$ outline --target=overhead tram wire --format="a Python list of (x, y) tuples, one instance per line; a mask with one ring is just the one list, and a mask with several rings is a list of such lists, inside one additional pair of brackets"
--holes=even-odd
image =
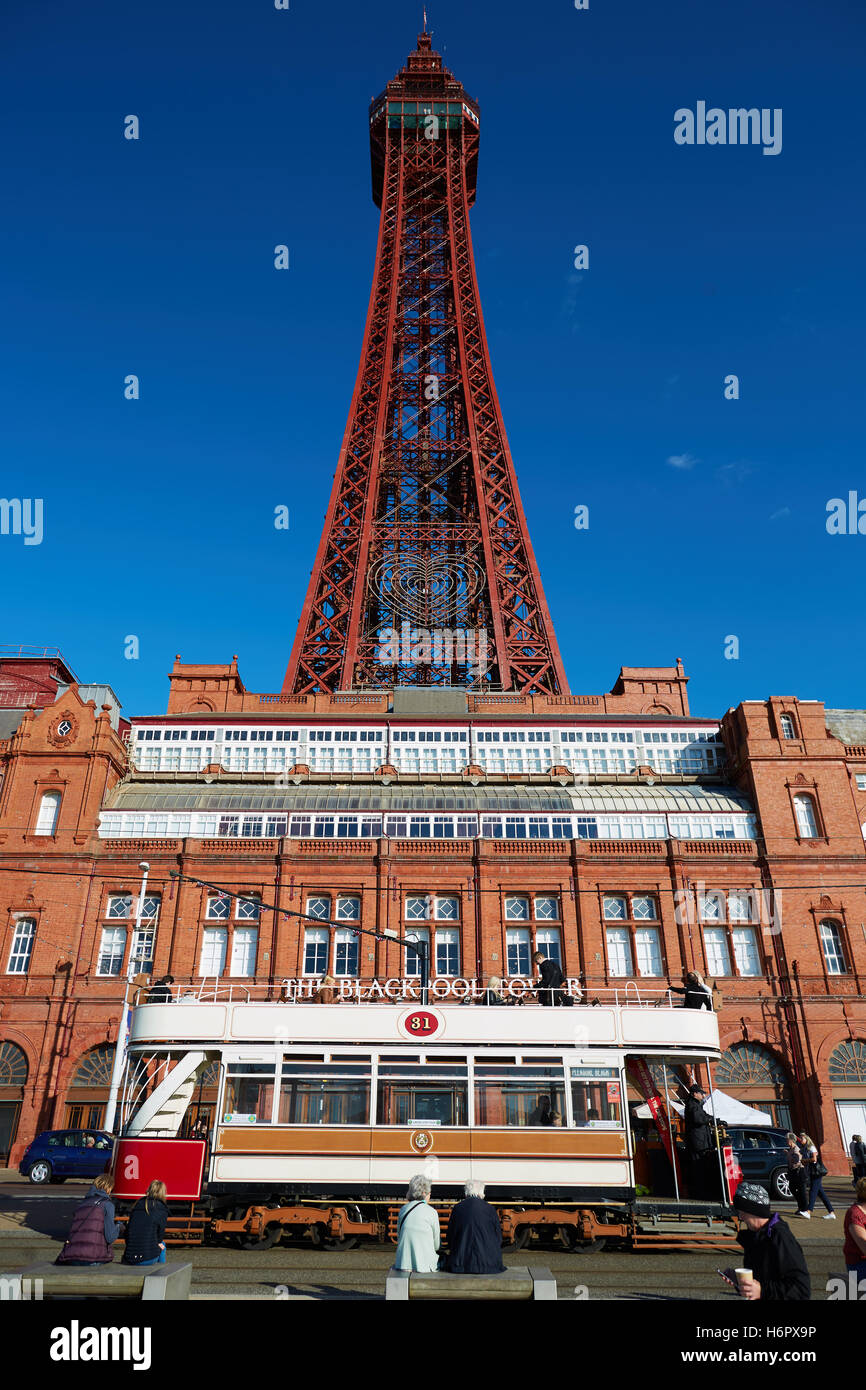
[[(429, 945), (421, 939), (411, 940), (400, 935), (396, 930), (380, 931), (362, 927), (350, 920), (336, 922), (291, 909), (279, 907), (260, 898), (255, 898), (261, 908), (287, 917), (296, 917), (322, 927), (327, 927), (332, 930), (342, 928), (356, 935), (366, 935), (378, 941), (394, 941), (415, 951), (421, 962), (421, 1004), (429, 1003)], [(169, 871), (169, 879), (192, 883), (200, 887), (219, 893), (223, 896), (243, 901), (249, 901), (252, 894), (234, 892), (216, 884), (174, 871)]]
[[(806, 883), (799, 882), (787, 884), (755, 885), (756, 890), (773, 892), (810, 889), (818, 890), (835, 889), (866, 892), (866, 884), (861, 885), (848, 883)], [(4, 865), (0, 865), (0, 873), (7, 872), (28, 875), (86, 878), (90, 876), (83, 870), (61, 870), (37, 869)], [(162, 878), (152, 875), (148, 882), (153, 883), (169, 884), (172, 879), (187, 879), (194, 882), (201, 882), (188, 876), (169, 870), (169, 878)], [(567, 890), (577, 895), (588, 895), (597, 896), (599, 890), (598, 885), (584, 887), (570, 884)], [(129, 881), (130, 873), (106, 873), (99, 876), (101, 881)], [(652, 892), (678, 894), (683, 890), (665, 885), (653, 884)], [(314, 887), (338, 891), (346, 888), (345, 883), (331, 884), (317, 880)], [(473, 885), (470, 891), (474, 894), (491, 894), (500, 895), (500, 889), (477, 887)], [(217, 890), (231, 896), (242, 896), (232, 890), (219, 886)], [(273, 908), (279, 912), (287, 912), (285, 908)], [(602, 891), (616, 892), (614, 887)], [(550, 841), (540, 841), (537, 843), (555, 843)], [(558, 843), (568, 844), (572, 841), (563, 841)]]

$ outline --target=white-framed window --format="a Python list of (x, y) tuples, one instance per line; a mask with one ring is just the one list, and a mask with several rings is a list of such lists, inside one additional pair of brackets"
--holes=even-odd
[(326, 928), (305, 928), (304, 941), (304, 957), (303, 972), (305, 976), (321, 976), (328, 972), (329, 956), (330, 934)]
[(735, 962), (740, 976), (758, 976), (762, 973), (755, 930), (750, 927), (733, 927), (731, 933)]
[(41, 799), (34, 834), (41, 836), (50, 836), (54, 835), (59, 815), (61, 800), (61, 793), (57, 791), (50, 791), (43, 794)]
[(541, 927), (536, 930), (536, 950), (542, 952), (545, 958), (553, 960), (561, 966), (562, 960), (561, 940), (559, 928), (551, 927)]
[(818, 838), (818, 826), (814, 800), (809, 794), (798, 794), (793, 797), (798, 831), (801, 838)]
[(206, 918), (213, 920), (227, 920), (230, 916), (230, 898), (224, 894), (217, 896), (209, 896), (207, 901)]
[(436, 897), (434, 905), (435, 919), (445, 921), (457, 921), (459, 918), (459, 898), (452, 896)]
[(733, 891), (728, 893), (728, 917), (731, 922), (746, 922), (751, 920), (752, 914), (752, 902), (750, 893), (742, 891)]
[(625, 977), (634, 975), (631, 946), (628, 928), (624, 927), (608, 927), (606, 931), (609, 975), (617, 977)]
[(866, 773), (855, 774), (855, 782), (857, 790), (862, 791), (866, 791)]
[(625, 897), (617, 895), (605, 895), (603, 902), (603, 914), (605, 919), (610, 920), (624, 920), (627, 916), (627, 901)]
[(115, 976), (120, 975), (126, 946), (126, 930), (122, 927), (107, 927), (102, 929), (96, 974), (102, 976)]
[(522, 928), (507, 928), (506, 933), (506, 955), (507, 973), (511, 976), (529, 976), (531, 972), (530, 951), (530, 934), (528, 929)]
[[(406, 955), (405, 968), (407, 977), (421, 977), (421, 954), (409, 944), (406, 948)], [(426, 945), (429, 959), (429, 929), (412, 926), (405, 934), (408, 941), (416, 941), (420, 944)]]
[(36, 919), (26, 918), (19, 918), (16, 923), (7, 966), (7, 974), (15, 974), (22, 975), (28, 972), (35, 937)]
[(341, 896), (337, 898), (336, 909), (336, 919), (343, 921), (356, 921), (360, 920), (360, 912), (361, 902), (359, 897), (355, 896)]
[(150, 973), (153, 967), (155, 948), (155, 928), (151, 926), (143, 926), (133, 932), (130, 960), (130, 966), (135, 965), (138, 972)]
[(701, 921), (724, 921), (725, 909), (725, 903), (723, 895), (717, 892), (710, 892), (701, 896), (699, 901)]
[(255, 896), (251, 896), (246, 898), (238, 898), (236, 901), (236, 909), (235, 913), (236, 919), (252, 921), (258, 921), (261, 913), (261, 902), (259, 898)]
[(649, 977), (663, 976), (661, 948), (658, 929), (654, 927), (641, 927), (635, 929), (634, 936), (635, 951), (639, 975)]
[(459, 976), (460, 968), (459, 931), (455, 928), (438, 928), (435, 934), (436, 972), (437, 976)]
[(725, 927), (706, 927), (703, 932), (708, 971), (711, 976), (729, 976), (731, 972), (731, 967)]
[(248, 977), (255, 976), (256, 956), (258, 937), (258, 927), (235, 927), (233, 934), (230, 973), (232, 977)]
[(419, 921), (426, 920), (429, 916), (429, 898), (425, 895), (411, 895), (406, 898), (404, 915), (407, 921)]
[(306, 908), (306, 915), (310, 917), (317, 918), (324, 920), (329, 920), (331, 913), (331, 903), (330, 898), (321, 896), (312, 896), (307, 899)]
[(552, 895), (544, 895), (534, 898), (534, 910), (536, 920), (545, 921), (559, 921), (559, 901), (557, 897)]
[[(357, 934), (346, 928), (341, 928), (336, 931), (334, 976), (357, 976), (359, 963), (359, 939)], [(360, 901), (356, 899), (351, 901)]]
[(149, 894), (145, 896), (142, 906), (141, 920), (150, 922), (158, 920), (161, 904), (161, 895), (157, 894)]
[(227, 950), (227, 929), (220, 927), (206, 927), (203, 932), (199, 974), (203, 976), (221, 976), (224, 970)]
[(842, 942), (841, 931), (838, 924), (829, 920), (825, 920), (820, 923), (820, 937), (828, 974), (839, 975), (848, 973)]
[(797, 735), (795, 722), (792, 715), (783, 713), (780, 717), (780, 722), (783, 740), (791, 740), (796, 739)]
[(506, 920), (529, 920), (530, 915), (528, 898), (524, 896), (508, 896), (505, 898), (504, 909)]
[(110, 919), (126, 919), (131, 915), (132, 901), (132, 894), (124, 894), (122, 895), (111, 895), (108, 899), (106, 911), (106, 917)]
[(649, 920), (657, 920), (658, 916), (656, 901), (652, 895), (640, 894), (632, 896), (632, 915), (635, 919), (644, 921)]

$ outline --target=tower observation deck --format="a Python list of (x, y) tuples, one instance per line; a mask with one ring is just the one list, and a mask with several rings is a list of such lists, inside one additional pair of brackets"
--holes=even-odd
[(568, 693), (565, 675), (527, 528), (493, 378), (479, 297), (468, 214), (475, 198), (480, 124), (479, 107), (444, 65), (425, 32), (404, 67), (370, 106), (370, 131), (373, 198), (381, 213), (372, 289), (358, 374), (330, 501), (283, 688), (285, 695), (410, 686), (451, 686), (555, 695)]

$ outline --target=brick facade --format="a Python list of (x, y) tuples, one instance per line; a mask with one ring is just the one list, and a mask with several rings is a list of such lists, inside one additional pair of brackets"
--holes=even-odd
[[(864, 896), (866, 791), (857, 788), (857, 772), (866, 777), (866, 745), (841, 742), (831, 729), (857, 730), (856, 712), (828, 713), (820, 703), (783, 698), (743, 703), (722, 718), (727, 782), (748, 797), (758, 817), (758, 839), (351, 839), (99, 838), (99, 815), (114, 791), (132, 777), (124, 724), (72, 682), (51, 680), (30, 665), (26, 689), (39, 691), (44, 707), (6, 705), (0, 745), (0, 1116), (13, 1131), (10, 1162), (15, 1163), (36, 1132), (70, 1122), (95, 1123), (106, 1094), (106, 1067), (120, 1018), (123, 974), (100, 974), (101, 933), (112, 930), (109, 901), (138, 894), (142, 860), (149, 864), (148, 893), (159, 900), (152, 974), (198, 982), (209, 890), (171, 877), (171, 871), (262, 898), (253, 982), (279, 996), (282, 980), (303, 975), (303, 923), (282, 913), (305, 911), (308, 895), (361, 897), (361, 924), (380, 930), (402, 926), (406, 895), (429, 893), (457, 897), (461, 976), (506, 975), (505, 896), (556, 898), (565, 973), (579, 978), (586, 993), (628, 983), (611, 971), (603, 897), (616, 894), (627, 903), (618, 928), (629, 935), (633, 960), (645, 898), (655, 901), (664, 979), (633, 977), (632, 990), (660, 989), (692, 967), (715, 979), (722, 995), (721, 1046), (758, 1045), (782, 1068), (775, 1078), (737, 1074), (724, 1088), (745, 1100), (781, 1101), (821, 1145), (831, 1170), (846, 1170), (836, 1103), (866, 1103), (866, 1085), (856, 1060), (832, 1083), (829, 1058), (840, 1045), (866, 1039)], [(234, 660), (229, 667), (174, 666), (168, 716), (219, 715), (369, 721), (389, 718), (388, 696), (263, 697), (245, 691)], [(467, 714), (531, 719), (631, 715), (651, 720), (688, 716), (685, 676), (680, 662), (674, 668), (624, 669), (610, 694), (596, 697), (468, 696)], [(706, 958), (699, 895), (751, 891), (764, 914), (757, 937), (761, 974), (716, 976)], [(400, 946), (364, 936), (359, 939), (359, 976), (382, 979), (405, 974)], [(487, 776), (466, 767), (451, 781), (487, 785), (556, 784), (571, 775), (560, 765), (541, 777)], [(34, 922), (33, 945), (25, 973), (8, 973), (20, 922)], [(183, 779), (235, 786), (269, 778), (211, 767)], [(834, 974), (822, 945), (821, 922), (835, 924), (845, 969)], [(796, 797), (810, 797), (816, 834), (798, 831)], [(334, 787), (347, 779), (294, 768), (294, 781)], [(713, 930), (725, 935), (732, 962), (735, 925), (724, 906)], [(623, 781), (632, 785), (660, 780), (645, 767)], [(75, 1076), (88, 1054), (99, 1063), (89, 1079)], [(365, 781), (375, 787), (397, 775), (380, 768)], [(56, 826), (49, 823), (53, 795), (60, 800)]]

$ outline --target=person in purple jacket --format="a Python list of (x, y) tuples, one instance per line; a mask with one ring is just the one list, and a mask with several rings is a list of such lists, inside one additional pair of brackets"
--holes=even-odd
[(115, 1207), (111, 1197), (114, 1183), (111, 1175), (103, 1174), (96, 1178), (84, 1199), (74, 1213), (69, 1235), (55, 1263), (59, 1265), (95, 1265), (113, 1262), (113, 1243), (120, 1235), (120, 1228), (115, 1219)]

